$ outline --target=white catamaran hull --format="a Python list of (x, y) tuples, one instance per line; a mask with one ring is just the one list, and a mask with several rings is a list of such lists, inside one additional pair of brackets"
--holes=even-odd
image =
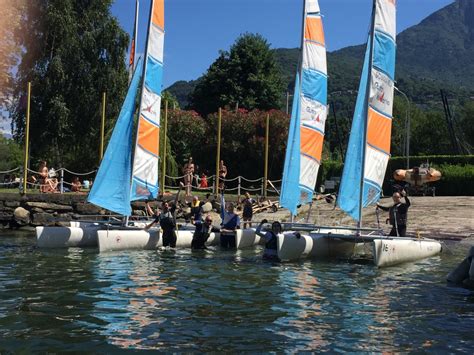
[(328, 234), (332, 234), (336, 233), (341, 234), (346, 234), (347, 231), (343, 230), (333, 229), (324, 233), (312, 232), (308, 235), (302, 235), (298, 239), (293, 232), (287, 232), (278, 236), (278, 255), (281, 261), (287, 261), (296, 260), (304, 258), (349, 258), (362, 243), (357, 243), (340, 239), (336, 239), (328, 238)]
[[(139, 249), (156, 249), (163, 246), (161, 235), (158, 230), (152, 230), (148, 231), (133, 229), (112, 229), (110, 230), (103, 230), (98, 232), (98, 244), (100, 252)], [(246, 229), (236, 231), (236, 248), (240, 249), (254, 246), (262, 242), (262, 238), (256, 235), (254, 229)], [(194, 230), (178, 230), (177, 235), (176, 248), (190, 248), (193, 237)], [(211, 233), (211, 234), (205, 245), (218, 245), (220, 241), (220, 233)]]
[(97, 231), (101, 229), (101, 225), (97, 223), (70, 222), (70, 227), (65, 227), (53, 226), (49, 227), (43, 226), (36, 227), (37, 246), (41, 248), (57, 248), (80, 247), (92, 247), (97, 246)]
[(240, 229), (236, 231), (236, 248), (239, 249), (247, 248), (255, 246), (259, 244), (264, 244), (264, 239), (259, 236), (255, 233), (255, 229), (251, 228), (247, 229)]
[(373, 252), (375, 265), (379, 267), (390, 266), (406, 262), (419, 260), (439, 254), (441, 251), (441, 244), (434, 240), (426, 240), (408, 239), (402, 238), (404, 239), (375, 239), (373, 242)]
[(419, 260), (436, 255), (441, 252), (441, 244), (435, 240), (427, 239), (397, 238), (390, 238), (384, 237), (378, 238), (372, 235), (358, 237), (350, 235), (350, 231), (344, 230), (330, 230), (323, 233), (317, 232), (297, 238), (293, 232), (279, 235), (278, 240), (278, 255), (281, 261), (289, 261), (307, 258), (316, 259), (337, 258), (346, 259), (358, 254), (364, 249), (364, 245), (368, 244), (372, 246), (373, 260), (374, 264), (379, 267), (391, 266), (407, 262)]

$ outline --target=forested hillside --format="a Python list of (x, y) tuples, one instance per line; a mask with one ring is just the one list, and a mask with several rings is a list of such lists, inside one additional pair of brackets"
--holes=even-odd
[[(400, 33), (397, 38), (397, 66), (396, 70), (397, 86), (409, 96), (412, 101), (424, 108), (441, 108), (441, 100), (439, 96), (439, 90), (444, 89), (448, 91), (450, 98), (462, 103), (474, 95), (474, 0), (458, 0), (452, 4), (430, 15), (420, 23)], [(329, 93), (342, 91), (336, 95), (343, 96), (345, 91), (357, 89), (363, 57), (364, 45), (358, 45), (344, 48), (328, 54)], [(292, 92), (293, 88), (294, 75), (297, 65), (299, 53), (298, 49), (285, 49), (281, 48), (273, 50), (276, 59), (280, 66), (283, 80), (286, 84), (288, 91)], [(186, 107), (188, 102), (187, 98), (195, 86), (195, 81), (187, 82), (179, 81), (167, 89), (177, 97), (182, 107)]]

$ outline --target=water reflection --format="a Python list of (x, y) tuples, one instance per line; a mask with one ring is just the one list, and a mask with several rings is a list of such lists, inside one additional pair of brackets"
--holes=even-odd
[(265, 352), (328, 351), (361, 352), (464, 352), (474, 349), (472, 330), (474, 323), (474, 294), (463, 289), (446, 287), (444, 280), (447, 272), (464, 257), (466, 249), (419, 262), (386, 269), (378, 269), (370, 265), (306, 262), (281, 265), (261, 262), (261, 249), (234, 252), (215, 249), (197, 252), (182, 249), (174, 253), (146, 251), (100, 254), (95, 249), (39, 250), (34, 248), (34, 239), (8, 237), (0, 240), (0, 351), (29, 352), (91, 351), (108, 353), (123, 349), (142, 349), (172, 352), (184, 351), (201, 352)]

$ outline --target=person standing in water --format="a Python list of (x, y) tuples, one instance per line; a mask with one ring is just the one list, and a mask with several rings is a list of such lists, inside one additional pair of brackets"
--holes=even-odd
[[(407, 196), (405, 190), (400, 191), (402, 192), (395, 192), (392, 197), (394, 205), (390, 207), (385, 207), (377, 203), (377, 207), (383, 210), (389, 212), (389, 218), (388, 220), (392, 226), (389, 236), (397, 236), (404, 237), (406, 236), (407, 222), (407, 217), (408, 209), (411, 205), (410, 201)], [(405, 204), (400, 201), (403, 196), (405, 200)]]
[(275, 261), (281, 261), (278, 257), (278, 252), (277, 248), (278, 244), (278, 236), (282, 231), (282, 227), (279, 221), (274, 221), (271, 226), (271, 230), (264, 233), (262, 231), (263, 224), (268, 223), (267, 219), (263, 219), (257, 227), (256, 234), (264, 238), (266, 242), (263, 257), (264, 260)]
[(223, 191), (221, 197), (221, 218), (222, 220), (220, 234), (220, 243), (221, 247), (226, 248), (236, 248), (236, 230), (240, 228), (240, 219), (238, 215), (234, 213), (234, 207), (233, 203), (226, 204)]
[[(180, 188), (177, 193), (174, 202), (170, 207), (169, 201), (163, 201), (162, 206), (162, 211), (158, 215), (158, 209), (155, 214), (155, 218), (150, 224), (145, 227), (146, 232), (154, 225), (158, 223), (162, 229), (163, 247), (168, 247), (175, 248), (177, 240), (176, 229), (176, 217), (175, 213), (177, 206), (181, 189), (185, 185), (180, 182)], [(147, 202), (147, 210), (152, 212), (152, 209)]]
[(215, 233), (220, 232), (220, 229), (212, 226), (212, 218), (209, 214), (205, 218), (203, 223), (196, 224), (196, 226), (191, 245), (191, 248), (195, 250), (200, 249), (206, 249), (208, 248), (204, 245), (210, 236), (211, 233)]

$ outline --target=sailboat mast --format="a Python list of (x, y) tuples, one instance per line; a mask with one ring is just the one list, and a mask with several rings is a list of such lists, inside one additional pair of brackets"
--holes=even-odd
[(131, 46), (130, 50), (129, 63), (129, 81), (130, 83), (135, 68), (136, 60), (136, 50), (138, 38), (138, 27), (139, 5), (139, 0), (136, 0), (135, 13), (134, 28)]
[[(303, 2), (302, 22), (301, 33), (300, 52), (297, 70), (298, 80), (295, 82), (294, 95), (299, 94), (301, 91), (302, 72), (303, 62), (304, 39), (305, 35), (306, 21), (306, 6), (307, 0), (302, 0)], [(297, 215), (293, 215), (293, 211), (290, 211), (291, 221), (292, 224), (294, 221), (294, 217)], [(294, 141), (292, 145), (293, 147), (296, 142)], [(296, 102), (294, 97), (293, 103), (295, 103)], [(300, 127), (296, 127), (297, 130)], [(295, 86), (298, 85), (298, 88)], [(299, 100), (299, 98), (296, 99)]]
[(370, 92), (372, 72), (373, 62), (374, 43), (375, 31), (375, 20), (376, 4), (376, 0), (373, 0), (373, 4), (371, 24), (370, 33), (369, 43), (370, 49), (369, 57), (368, 76), (366, 92), (365, 103), (364, 128), (363, 133), (362, 161), (361, 172), (360, 184), (359, 199), (359, 220), (357, 226), (359, 229), (363, 227), (362, 220), (363, 222), (362, 214), (363, 204), (364, 184), (365, 168), (366, 154), (367, 138), (368, 116), (368, 111)]

